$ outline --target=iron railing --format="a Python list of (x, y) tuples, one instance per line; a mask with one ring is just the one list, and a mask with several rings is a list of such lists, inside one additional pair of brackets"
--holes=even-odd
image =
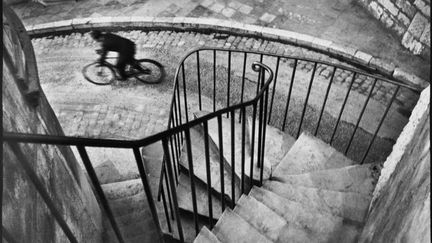
[[(259, 52), (222, 49), (199, 48), (188, 53), (182, 60), (176, 72), (167, 130), (140, 140), (131, 141), (20, 134), (4, 132), (4, 141), (13, 147), (17, 147), (19, 143), (32, 143), (75, 146), (77, 147), (95, 190), (120, 242), (124, 242), (86, 151), (86, 147), (107, 147), (131, 149), (134, 154), (153, 219), (162, 239), (161, 219), (149, 186), (148, 176), (138, 149), (161, 141), (164, 154), (159, 184), (158, 199), (162, 200), (166, 226), (169, 232), (176, 235), (183, 242), (185, 226), (182, 222), (178, 203), (177, 188), (180, 174), (185, 172), (180, 163), (183, 153), (187, 154), (187, 176), (189, 174), (192, 209), (194, 219), (192, 227), (197, 235), (200, 219), (196, 195), (196, 183), (200, 183), (194, 173), (194, 166), (201, 161), (194, 161), (191, 134), (191, 129), (198, 126), (203, 130), (204, 155), (206, 171), (204, 182), (207, 186), (208, 225), (211, 229), (214, 224), (214, 215), (212, 197), (215, 193), (211, 181), (209, 127), (209, 122), (216, 120), (219, 152), (220, 190), (219, 194), (222, 212), (226, 206), (234, 207), (236, 198), (235, 181), (235, 146), (227, 148), (223, 146), (223, 139), (229, 139), (236, 146), (234, 135), (235, 123), (240, 123), (241, 169), (240, 181), (241, 187), (240, 193), (244, 193), (254, 184), (261, 184), (263, 179), (265, 140), (267, 123), (275, 126), (297, 138), (302, 131), (308, 131), (334, 145), (335, 141), (345, 146), (338, 149), (347, 154), (356, 140), (357, 133), (367, 133), (368, 141), (362, 141), (364, 149), (356, 159), (360, 162), (365, 161), (392, 106), (403, 89), (417, 94), (418, 90), (382, 77), (344, 66), (318, 60), (270, 54)], [(376, 100), (378, 85), (389, 88), (390, 94), (383, 106), (382, 116), (378, 120), (375, 128), (365, 127), (361, 122), (371, 100)], [(345, 87), (340, 106), (335, 119), (330, 119), (325, 109), (331, 102), (332, 91), (336, 79), (344, 73), (347, 78), (337, 87)], [(228, 185), (231, 189), (231, 194), (227, 198), (225, 191), (229, 191), (224, 182), (224, 162), (226, 151), (231, 151), (231, 181)], [(351, 102), (360, 102), (355, 121), (350, 124), (344, 121), (343, 114)], [(317, 112), (310, 112), (311, 108), (308, 103), (313, 101), (317, 97), (311, 97), (316, 83), (322, 97), (322, 105)], [(370, 83), (363, 95), (365, 100), (352, 100), (351, 96), (357, 92), (356, 85), (360, 80)], [(251, 142), (250, 149), (246, 148), (246, 117), (252, 117)], [(231, 137), (223, 138), (222, 117), (228, 118)], [(350, 125), (351, 136), (341, 138), (337, 135)], [(191, 119), (195, 111), (208, 111), (212, 112), (197, 118)], [(253, 170), (255, 163), (259, 169), (259, 179), (255, 182)], [(251, 161), (245, 161), (245, 153), (250, 153)], [(250, 171), (245, 171), (245, 163), (250, 163)], [(253, 73), (246, 68), (253, 62)], [(303, 92), (304, 96), (299, 103), (298, 94)], [(289, 112), (292, 107), (299, 108), (298, 112)], [(64, 219), (56, 217), (61, 226)], [(324, 79), (322, 73), (328, 71), (328, 76)], [(37, 188), (40, 194), (44, 194), (43, 188)], [(270, 66), (274, 66), (275, 76), (271, 70)], [(52, 213), (56, 213), (55, 208), (50, 208)], [(170, 224), (175, 221), (176, 229)], [(300, 87), (308, 87), (300, 92)], [(368, 129), (373, 132), (364, 132)]]
[[(242, 166), (244, 162), (245, 121), (242, 117), (252, 117), (253, 123), (250, 154), (252, 159), (249, 176), (253, 178), (253, 159), (255, 136), (255, 121), (257, 114), (260, 122), (258, 132), (258, 166), (262, 165), (264, 160), (266, 124), (271, 124), (288, 133), (297, 139), (302, 131), (307, 131), (329, 143), (345, 154), (360, 163), (381, 159), (390, 152), (392, 143), (381, 138), (387, 145), (387, 151), (380, 157), (374, 154), (368, 157), (380, 130), (401, 90), (408, 92), (415, 98), (419, 91), (413, 87), (356, 69), (324, 61), (258, 52), (216, 48), (200, 48), (192, 51), (183, 58), (175, 73), (173, 95), (169, 114), (168, 129), (189, 123), (195, 111), (215, 111), (221, 108), (230, 107), (234, 104), (241, 104), (259, 90), (260, 82), (255, 82), (246, 71), (247, 63), (257, 61), (275, 69), (275, 74), (269, 97), (265, 97), (263, 107), (255, 107), (251, 110), (243, 109), (238, 113), (239, 119), (235, 120), (235, 113), (228, 113), (226, 118), (230, 117), (231, 125), (227, 128), (221, 128), (221, 117), (218, 118), (219, 163), (221, 173), (225, 169), (223, 159), (230, 159), (232, 174), (230, 183), (232, 195), (226, 195), (223, 173), (219, 174), (221, 183), (219, 193), (222, 212), (225, 207), (227, 198), (232, 200), (230, 206), (235, 207), (234, 155), (235, 147), (226, 148), (222, 146), (222, 129), (231, 129), (231, 134), (227, 138), (234, 146), (234, 122), (241, 123), (242, 131), (241, 150)], [(190, 133), (177, 133), (164, 145), (164, 149), (171, 151), (171, 157), (165, 157), (164, 166), (161, 172), (158, 195), (158, 199), (163, 201), (164, 207), (171, 209), (171, 219), (179, 218), (175, 193), (172, 192), (167, 204), (165, 192), (176, 191), (179, 175), (183, 173), (189, 176), (192, 195), (191, 199), (195, 230), (198, 234), (198, 222), (197, 201), (195, 193), (195, 180), (204, 182), (207, 186), (208, 227), (213, 228), (213, 208), (212, 195), (214, 191), (209, 165), (208, 124), (203, 123), (204, 135), (201, 139), (205, 149), (205, 161), (207, 178), (198, 178), (194, 177), (193, 164), (200, 161), (190, 161), (187, 170), (180, 163), (182, 154), (188, 154), (187, 159), (191, 159), (193, 152), (190, 147)], [(313, 116), (306, 117), (310, 98), (314, 84), (320, 82), (322, 105)], [(339, 89), (339, 109), (330, 119), (325, 109), (335, 82), (340, 82)], [(375, 114), (376, 122), (372, 126), (360, 125), (371, 99), (375, 100), (373, 106), (381, 106), (382, 114)], [(300, 102), (292, 95), (299, 92), (294, 88), (297, 81), (306, 88)], [(357, 109), (349, 112), (357, 119), (350, 122), (344, 121), (343, 115), (347, 108), (354, 105)], [(289, 112), (290, 106), (301, 104), (296, 118)], [(245, 174), (242, 170), (241, 179), (241, 193), (247, 192), (244, 179)], [(379, 97), (379, 90), (387, 88), (387, 97)], [(363, 149), (348, 153), (353, 144)], [(259, 184), (262, 183), (262, 174), (264, 166), (261, 166)], [(349, 136), (339, 136), (346, 131), (352, 132)], [(381, 140), (375, 149), (380, 151), (382, 142)], [(295, 126), (288, 125), (292, 120), (296, 120)], [(285, 70), (282, 70), (282, 63), (286, 63)], [(282, 80), (284, 72), (288, 80)], [(343, 80), (335, 81), (341, 75)], [(185, 143), (187, 150), (181, 150)], [(232, 153), (224, 153), (228, 148)], [(167, 182), (173, 179), (174, 185)], [(166, 217), (169, 225), (168, 212)], [(178, 229), (181, 235), (181, 225)], [(360, 94), (362, 98), (357, 100)], [(230, 154), (232, 158), (226, 158)]]
[[(190, 128), (201, 125), (207, 128), (207, 122), (212, 119), (218, 119), (227, 114), (231, 114), (233, 118), (236, 111), (241, 111), (245, 115), (247, 107), (254, 107), (255, 111), (259, 105), (263, 111), (264, 99), (268, 99), (269, 95), (268, 93), (270, 84), (273, 78), (273, 74), (270, 68), (260, 63), (255, 62), (252, 66), (253, 70), (259, 73), (259, 80), (260, 88), (257, 93), (256, 97), (247, 102), (240, 104), (230, 106), (191, 121), (179, 124), (159, 133), (140, 140), (122, 140), (102, 139), (80, 138), (74, 137), (28, 134), (5, 132), (3, 134), (4, 143), (11, 147), (16, 154), (21, 155), (19, 144), (23, 143), (76, 146), (96, 193), (117, 237), (119, 242), (124, 242), (124, 237), (121, 232), (115, 219), (108, 201), (103, 191), (85, 147), (114, 148), (124, 148), (131, 149), (134, 155), (145, 192), (155, 225), (160, 235), (160, 241), (162, 241), (164, 232), (162, 232), (156, 205), (151, 192), (149, 181), (139, 149), (158, 142), (162, 142), (164, 153), (163, 171), (167, 173), (165, 177), (167, 184), (167, 188), (175, 188), (173, 161), (171, 158), (178, 158), (179, 154), (178, 147), (174, 147), (172, 143), (175, 139), (178, 146), (180, 143), (179, 138), (184, 136), (188, 152), (192, 154), (190, 135)], [(77, 242), (77, 240), (68, 226), (65, 220), (55, 207), (46, 190), (43, 185), (34, 173), (24, 155), (19, 157), (20, 164), (36, 186), (37, 190), (42, 197), (51, 212), (71, 242)], [(180, 241), (184, 242), (183, 227), (181, 223), (177, 201), (177, 196), (175, 190), (166, 190), (170, 201), (170, 211), (168, 211), (165, 199), (166, 194), (162, 187), (165, 215), (167, 219), (168, 231), (173, 233), (169, 217), (169, 213), (177, 219), (178, 235)], [(198, 234), (198, 219), (195, 217), (195, 229)], [(192, 169), (194, 162), (190, 156), (188, 163)], [(191, 179), (192, 193), (195, 192), (193, 179)], [(264, 119), (261, 119), (260, 124), (264, 123)], [(268, 77), (266, 81), (265, 77), (267, 72)]]

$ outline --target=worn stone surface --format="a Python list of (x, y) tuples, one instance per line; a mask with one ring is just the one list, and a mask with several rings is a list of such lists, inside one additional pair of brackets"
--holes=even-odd
[(430, 223), (430, 124), (430, 87), (423, 92), (419, 102), (412, 114), (410, 121), (395, 144), (394, 149), (384, 164), (381, 177), (376, 188), (368, 217), (359, 242), (396, 241), (423, 242), (430, 242), (431, 238)]
[(403, 46), (408, 49), (414, 54), (424, 57), (425, 59), (429, 59), (431, 53), (426, 50), (430, 47), (430, 2), (426, 2), (422, 0), (408, 1), (398, 0), (394, 1), (386, 0), (379, 0), (365, 1), (369, 4), (364, 3), (364, 1), (356, 0), (366, 7), (368, 11), (386, 27), (398, 36)]
[(354, 164), (354, 162), (350, 160), (342, 160), (338, 161), (334, 159), (330, 159), (333, 154), (340, 154), (329, 145), (317, 139), (306, 133), (303, 133), (292, 147), (276, 168), (272, 176), (274, 177), (283, 176), (291, 174), (300, 174), (320, 170), (333, 168), (337, 168)]
[[(218, 222), (213, 229), (214, 234), (219, 238), (221, 242), (228, 242), (226, 243), (235, 242), (260, 242), (267, 243), (273, 242), (263, 235), (251, 225), (246, 221), (239, 216), (234, 212), (229, 209), (226, 209), (220, 220)], [(239, 234), (239, 232), (247, 232), (247, 234)], [(235, 225), (235, 227), (232, 226)]]
[[(3, 190), (2, 213), (3, 225), (15, 242), (64, 242), (67, 238), (35, 186), (35, 182), (30, 179), (26, 173), (22, 164), (26, 163), (30, 172), (34, 174), (44, 190), (78, 242), (88, 241), (97, 242), (102, 242), (103, 224), (102, 226), (103, 214), (85, 174), (81, 169), (70, 148), (71, 147), (27, 144), (15, 145), (3, 142)], [(43, 92), (39, 93), (35, 99), (30, 100), (25, 97), (25, 92), (32, 89), (32, 85), (39, 86), (39, 76), (31, 71), (36, 69), (33, 49), (27, 36), (18, 35), (18, 31), (22, 34), (26, 35), (23, 28), (4, 5), (3, 12), (4, 25), (10, 26), (10, 31), (4, 32), (4, 39), (14, 40), (6, 45), (3, 62), (3, 88), (2, 93), (3, 115), (3, 131), (10, 132), (57, 135), (61, 137), (64, 133), (54, 113)], [(19, 79), (20, 73), (27, 73), (29, 77), (25, 79)], [(12, 145), (24, 156), (20, 158), (13, 150)]]
[(272, 210), (283, 217), (289, 224), (300, 226), (310, 230), (308, 233), (310, 238), (318, 238), (324, 242), (352, 242), (360, 232), (360, 227), (352, 224), (341, 217), (333, 215), (319, 208), (307, 207), (303, 204), (284, 198), (273, 192), (262, 188), (254, 187), (250, 193), (249, 196), (264, 204)]
[(203, 226), (200, 231), (200, 232), (196, 238), (195, 237), (194, 243), (220, 243), (220, 242), (214, 234), (205, 226)]
[(295, 186), (301, 186), (319, 188), (329, 190), (345, 192), (352, 192), (371, 195), (375, 187), (381, 169), (379, 165), (368, 164), (366, 165), (358, 165), (348, 166), (336, 169), (323, 170), (295, 175), (287, 175), (278, 177), (273, 179)]

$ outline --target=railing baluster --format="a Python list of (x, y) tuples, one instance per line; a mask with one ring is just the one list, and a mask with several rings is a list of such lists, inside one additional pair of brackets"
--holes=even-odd
[[(242, 81), (241, 90), (240, 103), (243, 103), (244, 95), (245, 76), (246, 67), (247, 59), (247, 54), (248, 53), (244, 52), (243, 68), (242, 75)], [(241, 115), (242, 115), (240, 112), (239, 117), (239, 122), (241, 119)]]
[(242, 141), (241, 160), (241, 192), (244, 193), (244, 182), (245, 164), (245, 145), (246, 141), (245, 137), (246, 133), (246, 111), (245, 107), (242, 107), (241, 112), (243, 118), (241, 122), (242, 122)]
[(170, 144), (170, 149), (171, 153), (169, 154), (171, 154), (171, 158), (174, 164), (174, 173), (177, 186), (178, 184), (178, 179), (179, 167), (178, 160), (179, 162), (178, 158), (177, 161), (175, 155), (174, 149), (175, 151), (173, 144), (172, 137), (169, 138)]
[(201, 88), (200, 75), (200, 66), (199, 55), (199, 51), (196, 52), (197, 68), (197, 78), (198, 86), (199, 102), (199, 110), (202, 110), (201, 92)]
[[(267, 116), (267, 109), (268, 103), (269, 91), (267, 87), (265, 94), (264, 113), (264, 117), (263, 115), (264, 120), (263, 125), (262, 148), (261, 157), (262, 155), (261, 162), (262, 164), (260, 174), (260, 185), (262, 185), (263, 181), (264, 162), (265, 154), (265, 144), (266, 134), (266, 130), (267, 122), (266, 124)], [(264, 70), (263, 72), (263, 83), (264, 81)]]
[(189, 122), (188, 115), (188, 109), (187, 105), (188, 107), (187, 96), (187, 90), (185, 76), (185, 72), (184, 63), (181, 64), (182, 71), (183, 87), (184, 98), (185, 106), (185, 113), (186, 123)]
[(332, 133), (332, 135), (329, 143), (330, 143), (331, 146), (337, 129), (343, 112), (349, 95), (353, 84), (355, 80), (355, 78), (357, 74), (355, 71), (353, 74), (353, 76), (349, 86), (348, 90), (344, 98), (344, 100), (340, 111), (338, 117), (335, 128), (334, 129)]
[(159, 239), (162, 240), (163, 238), (162, 232), (159, 221), (158, 217), (157, 212), (153, 198), (145, 169), (143, 165), (143, 161), (139, 151), (139, 147), (135, 147), (134, 146), (133, 151), (137, 165), (141, 180), (143, 184), (144, 190), (147, 197), (147, 200), (152, 216), (156, 229), (159, 235)]
[(287, 98), (287, 101), (285, 110), (284, 119), (282, 127), (282, 131), (285, 131), (285, 127), (286, 123), (287, 115), (290, 102), (290, 100), (292, 89), (294, 83), (296, 70), (298, 61), (298, 59), (295, 59), (294, 61), (294, 65), (292, 74), (291, 79), (289, 90)]
[(208, 135), (209, 137), (208, 130), (208, 123), (206, 120), (203, 124), (204, 130), (204, 134), (205, 154), (206, 164), (207, 184), (208, 201), (209, 213), (209, 226), (211, 230), (213, 227), (213, 214), (212, 201), (211, 192), (212, 188), (211, 179), (210, 160), (209, 151), (209, 140)]
[(367, 149), (362, 158), (361, 163), (362, 164), (363, 164), (367, 156), (374, 141), (385, 119), (389, 110), (393, 103), (400, 88), (398, 85), (394, 93), (393, 94), (391, 99), (381, 119), (377, 128), (374, 133), (373, 137), (369, 144)]
[(231, 170), (231, 188), (232, 210), (235, 206), (235, 115), (234, 111), (231, 111)]
[[(259, 72), (258, 75), (258, 80), (257, 84), (256, 95), (258, 95), (260, 88), (261, 72)], [(262, 63), (263, 59), (263, 54), (260, 54), (260, 63)]]
[(331, 75), (331, 77), (329, 83), (327, 87), (325, 96), (322, 108), (321, 109), (319, 117), (316, 128), (314, 132), (314, 136), (316, 136), (318, 132), (319, 127), (322, 117), (325, 107), (328, 97), (331, 86), (336, 72), (336, 66), (335, 66)]
[[(257, 107), (257, 103), (253, 104), (253, 108), (252, 123), (252, 127), (251, 146), (251, 152), (250, 171), (250, 177), (249, 175), (250, 181), (250, 190), (253, 186), (253, 177), (254, 159), (254, 155), (255, 137), (256, 119)], [(242, 183), (244, 183), (243, 181)]]
[(217, 111), (216, 110), (216, 49), (214, 49), (213, 52), (213, 112)]
[[(172, 229), (170, 220), (168, 210), (166, 203), (165, 190), (164, 192), (163, 186), (161, 190), (162, 199), (165, 215), (167, 222), (168, 229), (171, 234), (173, 232)], [(171, 208), (171, 212), (173, 213), (173, 211)], [(168, 194), (169, 196), (169, 193)]]
[(272, 96), (270, 104), (268, 119), (267, 124), (271, 123), (270, 122), (272, 111), (274, 99), (276, 87), (277, 80), (279, 68), (280, 60), (280, 56), (278, 56), (277, 59), (275, 74), (273, 84)]
[(192, 147), (190, 135), (190, 131), (191, 130), (187, 129), (185, 131), (186, 143), (188, 163), (188, 167), (190, 180), (191, 186), (192, 202), (193, 206), (194, 222), (196, 234), (196, 236), (199, 232), (198, 220), (197, 203), (196, 192), (194, 180), (195, 178), (194, 173), (192, 149), (190, 148)]
[[(165, 163), (163, 163), (162, 170), (164, 174), (165, 181), (166, 187), (168, 191), (172, 190), (176, 190), (174, 188), (170, 188), (169, 186), (167, 174), (166, 170)], [(174, 221), (174, 215), (172, 207), (172, 204), (171, 197), (168, 193), (168, 200), (171, 213), (171, 216)], [(162, 188), (163, 190), (163, 185)]]
[[(258, 143), (257, 160), (257, 168), (262, 168), (261, 163), (261, 156), (262, 138), (263, 116), (263, 101), (262, 97), (259, 101), (259, 112), (258, 116), (259, 118), (259, 122), (258, 127), (259, 125), (258, 132)], [(263, 72), (260, 71), (260, 73), (258, 83), (261, 83), (260, 79), (261, 80), (262, 80)], [(261, 86), (263, 85), (262, 83)]]
[[(231, 51), (228, 51), (228, 77), (227, 94), (227, 107), (229, 107), (230, 103), (230, 90), (231, 74)], [(229, 115), (229, 113), (227, 113), (227, 118)]]
[(225, 199), (224, 180), (224, 159), (223, 150), (222, 123), (222, 119), (221, 115), (218, 115), (217, 118), (218, 125), (218, 129), (219, 149), (219, 153), (220, 171), (221, 191), (221, 195), (222, 213), (225, 209)]
[[(184, 242), (183, 229), (182, 231), (181, 221), (180, 217), (178, 204), (177, 197), (175, 190), (171, 190), (171, 194), (173, 202), (174, 210), (177, 223), (178, 231), (180, 242)], [(171, 188), (175, 188), (175, 184), (173, 179), (171, 162), (168, 156), (165, 156), (165, 159), (168, 172), (168, 177), (170, 185)], [(168, 140), (165, 136), (162, 141), (164, 153), (164, 155), (167, 155), (169, 152), (168, 144)]]
[[(178, 82), (179, 82), (178, 80), (178, 76), (177, 78), (177, 83), (176, 87), (178, 104), (178, 113), (179, 117), (180, 125), (182, 125), (182, 120), (181, 105), (180, 92), (180, 88)], [(180, 133), (181, 140), (180, 143), (183, 143), (181, 142), (183, 139), (183, 133)]]
[(361, 120), (364, 112), (367, 106), (372, 93), (377, 81), (377, 79), (375, 78), (372, 85), (371, 89), (368, 94), (367, 98), (363, 106), (357, 121), (355, 127), (355, 128), (350, 139), (346, 148), (344, 152), (345, 156), (346, 155), (350, 147)]
[[(48, 192), (44, 189), (44, 185), (39, 179), (37, 175), (33, 170), (32, 167), (23, 153), (19, 147), (16, 143), (9, 142), (9, 144), (17, 158), (17, 160), (32, 183), (44, 201), (46, 205), (52, 214), (70, 242), (74, 243), (78, 242), (66, 222), (62, 217), (60, 213), (56, 208), (54, 203), (50, 197)], [(124, 242), (120, 234), (117, 236), (120, 242)]]
[(299, 136), (301, 131), (301, 127), (303, 122), (304, 117), (307, 106), (308, 101), (310, 94), (311, 89), (315, 74), (317, 65), (317, 62), (315, 62), (314, 65), (310, 81), (308, 87), (307, 93), (303, 110), (302, 111), (299, 127), (297, 132), (296, 137), (297, 139)]

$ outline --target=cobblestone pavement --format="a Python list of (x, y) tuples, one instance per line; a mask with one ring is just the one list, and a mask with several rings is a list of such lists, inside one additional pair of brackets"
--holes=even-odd
[(208, 17), (231, 20), (249, 24), (253, 24), (289, 30), (310, 35), (355, 47), (362, 51), (374, 55), (403, 68), (426, 80), (430, 80), (430, 61), (412, 55), (402, 47), (397, 39), (389, 34), (386, 29), (382, 27), (378, 21), (369, 16), (363, 8), (355, 4), (355, 0), (326, 0), (322, 1), (300, 0), (274, 0), (270, 1), (258, 0), (238, 0), (234, 1), (218, 0), (122, 0), (103, 0), (99, 1), (89, 0), (84, 0), (76, 2), (66, 3), (45, 7), (34, 2), (15, 5), (13, 7), (25, 24), (35, 24), (82, 17), (119, 16), (197, 17)]
[[(121, 31), (116, 33), (134, 40), (137, 44), (138, 58), (143, 55), (161, 61), (166, 66), (168, 77), (164, 84), (155, 86), (117, 83), (112, 86), (96, 86), (84, 80), (80, 71), (84, 65), (95, 60), (97, 56), (94, 52), (97, 46), (87, 33), (74, 33), (63, 36), (50, 36), (32, 39), (38, 63), (42, 86), (57, 115), (66, 135), (109, 138), (123, 138), (138, 139), (155, 133), (165, 129), (172, 90), (171, 81), (178, 63), (185, 53), (199, 45), (267, 51), (274, 53), (307, 57), (347, 65), (325, 55), (302, 48), (284, 44), (237, 36), (223, 36), (212, 34), (204, 34), (187, 32), (157, 31), (144, 32), (140, 31)], [(379, 82), (371, 99), (386, 104), (394, 91), (394, 88)], [(370, 81), (364, 76), (359, 76), (354, 83), (352, 89), (361, 95), (367, 93)], [(335, 86), (347, 86), (351, 79), (351, 73), (344, 71), (338, 71), (335, 75)], [(403, 92), (398, 96), (399, 104), (413, 106), (416, 99), (412, 99), (412, 94)], [(323, 65), (318, 65), (316, 74), (325, 79), (329, 78), (333, 69)], [(310, 75), (314, 65), (306, 62), (299, 62), (298, 67), (305, 75)], [(402, 128), (405, 120), (396, 122), (397, 131)], [(395, 129), (391, 126), (387, 129), (393, 134)], [(310, 103), (314, 102), (312, 97)]]

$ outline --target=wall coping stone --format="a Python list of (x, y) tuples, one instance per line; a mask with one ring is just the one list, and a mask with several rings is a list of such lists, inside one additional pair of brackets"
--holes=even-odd
[(367, 69), (375, 70), (384, 75), (400, 82), (411, 85), (419, 89), (425, 89), (430, 83), (415, 75), (407, 72), (391, 63), (386, 62), (380, 58), (370, 55), (355, 48), (309, 35), (290, 31), (230, 21), (211, 18), (167, 17), (117, 16), (117, 17), (78, 18), (34, 25), (25, 26), (30, 37), (37, 35), (48, 35), (60, 32), (98, 28), (166, 28), (176, 30), (186, 30), (224, 32), (235, 35), (244, 35), (261, 38), (275, 40), (304, 47), (323, 52)]

